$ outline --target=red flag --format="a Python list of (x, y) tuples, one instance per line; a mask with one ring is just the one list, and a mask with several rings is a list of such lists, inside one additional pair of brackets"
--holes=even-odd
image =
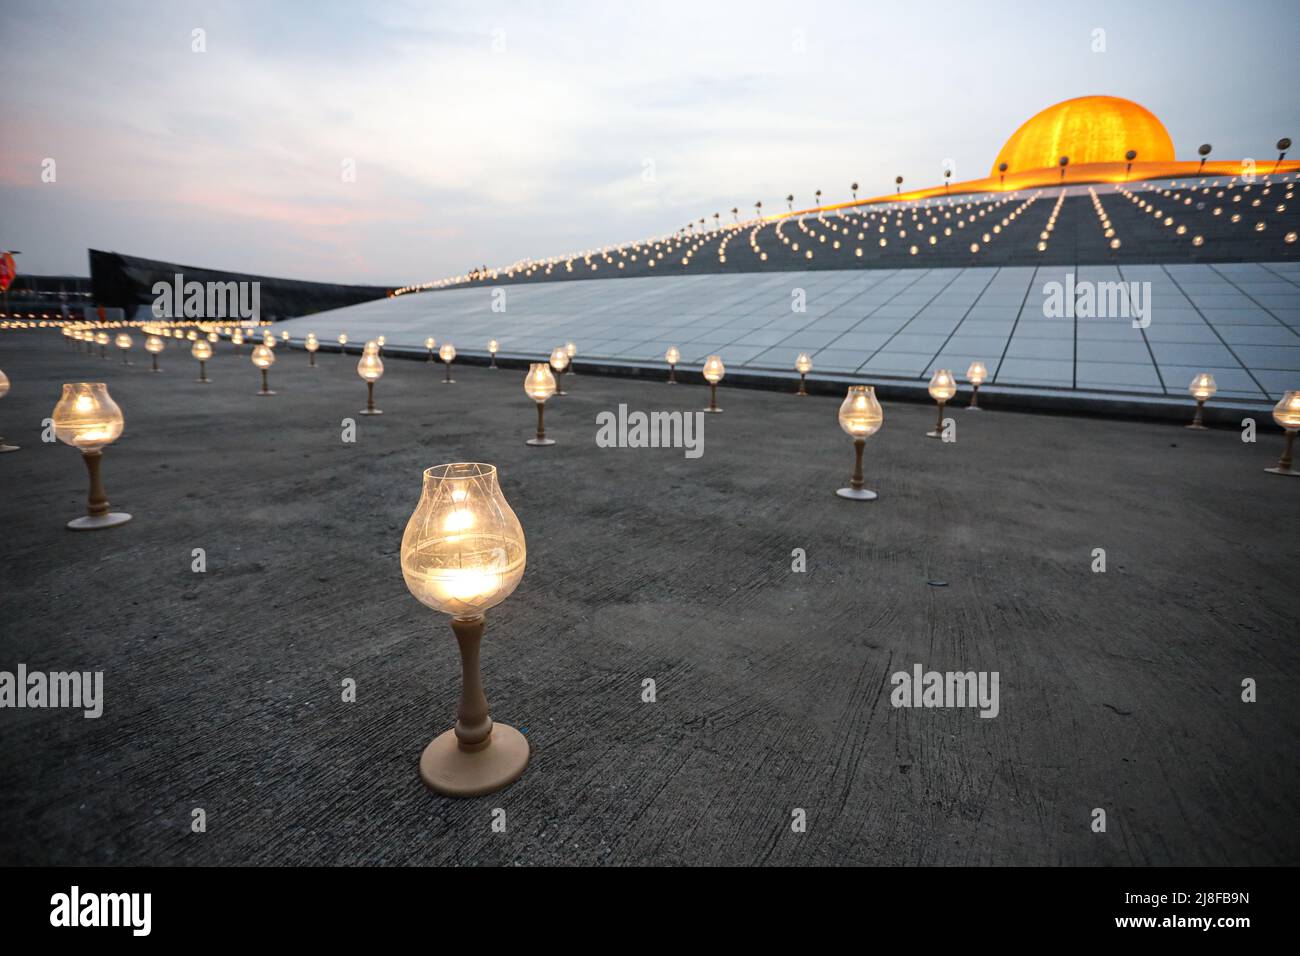
[(7, 252), (0, 253), (0, 292), (7, 291), (17, 274), (15, 261), (11, 253)]

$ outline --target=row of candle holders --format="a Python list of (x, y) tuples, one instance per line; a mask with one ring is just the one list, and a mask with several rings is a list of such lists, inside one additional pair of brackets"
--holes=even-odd
[[(514, 727), (492, 721), (481, 678), (480, 649), (488, 611), (506, 600), (517, 587), (525, 571), (527, 552), (524, 530), (501, 490), (495, 465), (469, 462), (438, 465), (424, 470), (421, 496), (405, 528), (399, 557), (403, 578), (412, 595), (426, 606), (449, 617), (462, 662), (462, 686), (455, 724), (426, 745), (419, 760), (419, 777), (428, 788), (451, 797), (475, 797), (506, 787), (522, 776), (531, 755), (526, 737)], [(103, 383), (67, 383), (52, 415), (57, 438), (81, 451), (90, 475), (88, 513), (67, 525), (74, 530), (106, 528), (131, 520), (128, 514), (111, 512), (100, 478), (101, 451), (122, 434), (124, 417)], [(836, 493), (849, 500), (872, 500), (877, 494), (864, 487), (862, 459), (866, 439), (881, 429), (884, 413), (871, 385), (851, 385), (840, 407), (837, 421), (855, 445), (855, 466), (850, 485)], [(538, 406), (538, 430), (528, 445), (549, 445), (542, 420), (545, 401), (562, 392), (558, 384), (575, 350), (558, 347), (547, 362), (530, 364), (523, 389)], [(1272, 473), (1296, 475), (1290, 466), (1291, 443), (1300, 424), (1300, 391), (1293, 391), (1277, 404), (1273, 416), (1287, 432), (1284, 456)], [(379, 414), (373, 403), (373, 384), (382, 376), (381, 339), (366, 343), (356, 368), (368, 387), (367, 414)], [(949, 370), (938, 370), (930, 382), (930, 393), (938, 405), (939, 419), (929, 437), (941, 436), (944, 406), (957, 395), (957, 384)], [(726, 373), (721, 357), (713, 354), (704, 362), (703, 375), (711, 390), (707, 412), (718, 413), (717, 387)], [(1201, 409), (1215, 388), (1208, 374), (1192, 384), (1198, 404), (1193, 428), (1202, 428)], [(263, 373), (262, 394), (269, 394), (265, 372), (274, 362), (273, 348), (265, 341), (254, 349), (253, 362)], [(978, 388), (985, 376), (978, 362), (967, 373), (973, 387), (970, 410), (978, 410)], [(193, 352), (202, 365), (212, 354), (207, 339), (194, 342)], [(668, 384), (676, 384), (677, 349), (670, 349)], [(800, 395), (807, 395), (804, 379), (812, 364), (800, 355)], [(0, 397), (10, 389), (8, 379), (0, 370)], [(449, 380), (454, 351), (444, 356)]]

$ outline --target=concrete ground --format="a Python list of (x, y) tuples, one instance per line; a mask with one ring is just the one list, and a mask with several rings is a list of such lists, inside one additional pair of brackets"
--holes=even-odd
[[(97, 721), (68, 710), (0, 709), (0, 862), (67, 864), (1300, 864), (1300, 788), (1296, 561), (1300, 482), (1265, 474), (1282, 443), (1270, 422), (1249, 445), (1234, 431), (1191, 432), (1165, 424), (957, 409), (957, 443), (926, 440), (932, 406), (886, 404), (884, 429), (867, 443), (866, 476), (881, 498), (865, 505), (835, 498), (852, 465), (852, 446), (836, 425), (837, 398), (721, 388), (724, 415), (707, 417), (704, 456), (687, 460), (680, 449), (599, 449), (594, 415), (604, 409), (699, 409), (704, 387), (581, 375), (547, 410), (551, 449), (525, 447), (536, 420), (519, 371), (458, 367), (455, 386), (440, 385), (440, 368), (392, 358), (375, 394), (386, 415), (367, 420), (355, 356), (282, 354), (270, 377), (278, 396), (256, 398), (257, 372), (223, 342), (201, 387), (191, 358), (169, 348), (160, 375), (71, 351), (54, 335), (6, 333), (0, 357), (14, 389), (0, 404), (0, 433), (23, 449), (0, 460), (0, 670), (103, 670), (106, 704)], [(398, 544), (427, 465), (461, 459), (492, 462), (528, 537), (529, 567), (517, 592), (489, 616), (483, 674), (494, 718), (527, 730), (533, 760), (519, 783), (486, 799), (449, 800), (425, 791), (415, 770), (422, 747), (453, 722), (460, 677), (450, 628), (406, 591)], [(62, 381), (105, 380), (126, 414), (126, 433), (103, 459), (108, 494), (133, 522), (82, 536), (62, 527), (84, 509), (85, 472), (73, 449), (39, 441)], [(1001, 712), (989, 720), (970, 710), (891, 707), (891, 673), (924, 669), (998, 671)], [(356, 444), (340, 441), (342, 418), (357, 419)], [(1258, 703), (1241, 702), (1242, 679), (1257, 681)], [(192, 549), (206, 549), (207, 573), (192, 572)], [(1107, 572), (1092, 573), (1094, 548), (1106, 549)], [(791, 572), (793, 549), (805, 549), (807, 572)], [(191, 832), (193, 809), (206, 811), (206, 833)], [(356, 703), (340, 700), (346, 678), (357, 681)], [(1094, 807), (1106, 810), (1106, 833), (1093, 833)], [(656, 681), (657, 702), (641, 702), (645, 679)], [(791, 832), (799, 808), (808, 830)]]

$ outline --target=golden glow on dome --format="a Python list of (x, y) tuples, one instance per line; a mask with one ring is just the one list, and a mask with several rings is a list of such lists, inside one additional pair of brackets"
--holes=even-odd
[(1061, 157), (1068, 156), (1070, 165), (1123, 162), (1128, 150), (1135, 150), (1140, 162), (1171, 162), (1176, 158), (1172, 141), (1160, 120), (1145, 108), (1129, 100), (1107, 96), (1087, 96), (1063, 101), (1040, 112), (1021, 125), (1005, 144), (993, 164), (991, 175), (998, 176), (1000, 163), (1007, 163), (1007, 172), (1012, 173), (1057, 166)]

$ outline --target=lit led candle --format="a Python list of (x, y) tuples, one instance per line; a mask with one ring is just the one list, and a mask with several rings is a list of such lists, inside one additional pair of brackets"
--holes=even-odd
[(376, 408), (374, 402), (374, 384), (383, 376), (384, 368), (376, 343), (367, 342), (357, 366), (357, 373), (366, 382), (368, 390), (367, 407), (360, 414), (371, 415), (379, 415), (383, 412)]
[(431, 336), (426, 338), (425, 342), (425, 346), (427, 353), (427, 363), (431, 364), (434, 360), (434, 351), (436, 347), (436, 339)]
[(955, 396), (957, 389), (955, 380), (951, 372), (946, 369), (939, 369), (934, 372), (929, 385), (929, 394), (936, 400), (938, 407), (938, 416), (935, 429), (926, 433), (927, 437), (936, 438), (942, 438), (944, 405)]
[(556, 375), (556, 395), (563, 396), (567, 394), (564, 388), (564, 382), (563, 378), (565, 370), (569, 364), (569, 356), (563, 346), (554, 348), (549, 359), (549, 363)]
[(556, 393), (556, 381), (547, 363), (532, 363), (525, 378), (524, 389), (529, 398), (537, 404), (538, 419), (536, 436), (525, 443), (532, 446), (547, 446), (555, 444), (554, 440), (546, 437), (544, 422), (544, 403)]
[(128, 353), (133, 344), (131, 336), (125, 333), (119, 333), (115, 339), (115, 345), (121, 352), (123, 365), (131, 365), (128, 359)]
[(800, 353), (797, 358), (795, 364), (796, 371), (800, 373), (800, 383), (799, 388), (796, 394), (800, 396), (806, 396), (808, 393), (806, 389), (806, 375), (812, 370), (813, 366), (811, 358), (805, 353)]
[(1197, 403), (1193, 420), (1186, 428), (1196, 430), (1206, 430), (1203, 421), (1203, 409), (1205, 402), (1215, 394), (1218, 389), (1212, 374), (1203, 372), (1196, 375), (1189, 385), (1189, 392)]
[(151, 371), (156, 373), (161, 371), (158, 364), (158, 355), (165, 349), (165, 342), (163, 338), (156, 334), (151, 334), (146, 338), (145, 349), (151, 354), (152, 362)]
[(479, 652), (485, 625), (484, 612), (504, 601), (517, 587), (526, 566), (526, 544), (522, 527), (499, 487), (496, 467), (487, 464), (457, 463), (436, 466), (425, 471), (421, 498), (404, 531), (401, 548), (401, 565), (406, 586), (419, 601), (438, 612), (450, 615), (462, 660), (462, 689), (455, 727), (438, 736), (424, 750), (418, 767), (422, 781), (430, 788), (447, 796), (471, 797), (493, 792), (513, 782), (523, 773), (530, 755), (527, 741), (515, 728), (492, 721), (481, 680)]
[(972, 386), (972, 398), (967, 410), (980, 410), (978, 403), (978, 395), (979, 387), (987, 380), (987, 370), (983, 363), (977, 360), (971, 363), (967, 371), (967, 378)]
[(304, 347), (309, 354), (309, 367), (316, 368), (315, 355), (319, 348), (319, 342), (314, 332), (309, 332), (304, 344)]
[(496, 355), (499, 350), (499, 343), (494, 338), (488, 342), (487, 346), (490, 356), (490, 368), (497, 369)]
[(452, 343), (447, 342), (442, 345), (439, 351), (439, 356), (445, 365), (445, 373), (444, 384), (453, 384), (455, 380), (451, 378), (451, 367), (457, 353), (455, 348)]
[(838, 413), (838, 420), (842, 430), (853, 439), (855, 448), (855, 466), (849, 487), (837, 489), (836, 495), (853, 500), (875, 500), (878, 493), (864, 488), (863, 453), (866, 438), (878, 432), (883, 423), (883, 411), (876, 397), (873, 386), (854, 385), (849, 387)]
[(197, 382), (205, 384), (210, 383), (206, 375), (206, 361), (210, 359), (212, 355), (212, 350), (210, 344), (205, 340), (198, 340), (193, 343), (191, 353), (194, 358), (199, 361), (200, 367), (200, 376)]
[(265, 343), (254, 347), (251, 357), (252, 363), (260, 370), (262, 383), (261, 389), (257, 394), (261, 396), (270, 396), (277, 393), (269, 389), (268, 378), (269, 368), (275, 363), (276, 359), (272, 346)]
[(131, 514), (110, 512), (108, 499), (102, 485), (100, 470), (103, 448), (112, 443), (122, 434), (124, 423), (122, 412), (112, 399), (104, 383), (77, 383), (63, 385), (62, 395), (51, 416), (56, 436), (62, 442), (78, 449), (82, 454), (88, 470), (90, 487), (86, 515), (68, 522), (67, 528), (74, 530), (95, 530), (123, 524), (131, 519)]
[[(0, 399), (7, 395), (10, 389), (10, 381), (4, 371), (0, 369)], [(5, 442), (2, 436), (0, 436), (0, 453), (13, 452), (19, 450), (19, 446), (10, 445)]]
[(703, 376), (710, 386), (710, 404), (704, 411), (711, 413), (720, 413), (724, 411), (716, 404), (716, 391), (718, 383), (722, 380), (725, 374), (725, 367), (719, 355), (709, 355), (706, 360), (702, 372)]
[(675, 346), (670, 346), (665, 353), (665, 361), (670, 365), (670, 370), (667, 382), (669, 384), (676, 384), (675, 371), (675, 367), (680, 359), (680, 350)]
[(1300, 476), (1300, 471), (1292, 468), (1292, 447), (1297, 430), (1300, 429), (1300, 391), (1288, 391), (1273, 409), (1273, 417), (1277, 424), (1285, 430), (1284, 450), (1277, 465), (1271, 468), (1265, 469), (1269, 473), (1287, 476)]

